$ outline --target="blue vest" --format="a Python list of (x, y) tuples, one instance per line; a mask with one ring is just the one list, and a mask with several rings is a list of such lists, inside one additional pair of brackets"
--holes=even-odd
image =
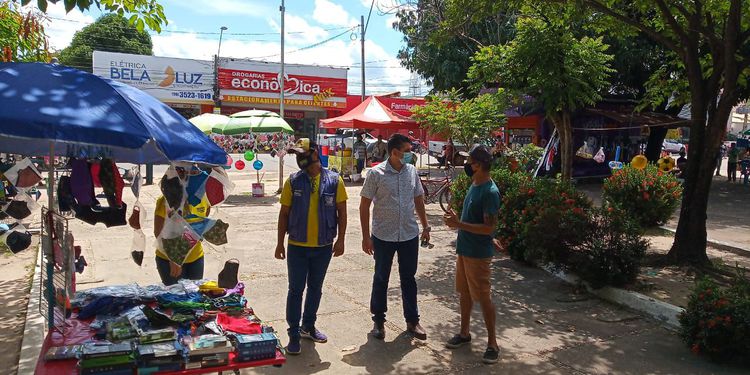
[[(322, 169), (320, 177), (318, 215), (318, 246), (331, 244), (337, 233), (337, 226), (336, 193), (338, 188), (339, 178), (337, 173)], [(303, 171), (299, 171), (291, 176), (290, 180), (292, 193), (292, 201), (288, 224), (289, 239), (296, 242), (303, 243), (307, 242), (307, 232), (308, 216), (310, 208), (310, 196), (312, 192), (311, 178)]]

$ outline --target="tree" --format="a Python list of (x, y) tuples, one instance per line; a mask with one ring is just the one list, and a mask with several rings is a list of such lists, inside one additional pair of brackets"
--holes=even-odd
[(76, 32), (70, 45), (60, 52), (59, 59), (62, 64), (78, 68), (92, 73), (92, 58), (94, 50), (146, 55), (153, 55), (153, 45), (150, 35), (144, 31), (139, 31), (124, 18), (116, 14), (109, 14), (99, 18), (96, 22)]
[(42, 21), (44, 16), (32, 10), (23, 11), (17, 4), (12, 1), (0, 1), (0, 62), (9, 62), (13, 61), (28, 62), (47, 62), (49, 57), (46, 37)]
[(466, 94), (468, 87), (465, 81), (468, 70), (471, 65), (471, 58), (482, 46), (505, 43), (512, 38), (513, 30), (512, 17), (504, 14), (489, 14), (480, 20), (453, 25), (449, 25), (448, 8), (445, 0), (406, 0), (391, 11), (396, 13), (397, 20), (392, 26), (403, 34), (404, 45), (397, 54), (403, 66), (418, 73), (432, 85), (435, 92), (446, 91), (455, 88)]
[(659, 79), (671, 78), (663, 83), (679, 91), (668, 94), (690, 101), (691, 121), (686, 180), (675, 241), (668, 255), (673, 261), (700, 264), (708, 263), (706, 252), (706, 213), (710, 188), (716, 163), (716, 155), (726, 133), (726, 124), (734, 106), (750, 96), (748, 85), (750, 71), (750, 1), (736, 0), (723, 1), (695, 0), (690, 2), (662, 0), (646, 1), (582, 0), (583, 4), (593, 11), (601, 13), (620, 25), (643, 33), (672, 52), (673, 60), (667, 63)]
[[(689, 160), (680, 217), (674, 243), (669, 255), (671, 260), (682, 263), (705, 264), (709, 261), (706, 254), (706, 211), (716, 155), (726, 132), (726, 124), (734, 106), (750, 96), (749, 80), (750, 68), (750, 0), (551, 0), (531, 3), (556, 4), (577, 8), (581, 14), (598, 27), (598, 32), (612, 37), (629, 33), (638, 33), (661, 45), (669, 54), (648, 87), (651, 98), (663, 102), (667, 96), (677, 99), (673, 104), (680, 104), (679, 98), (690, 104), (691, 122), (688, 155)], [(510, 3), (490, 0), (445, 0), (466, 14), (476, 18), (481, 14), (492, 14), (505, 11)], [(522, 1), (514, 1), (515, 6), (521, 7)]]
[(461, 100), (458, 90), (451, 90), (430, 96), (424, 106), (418, 106), (413, 109), (415, 119), (421, 122), (426, 129), (435, 134), (444, 134), (465, 145), (470, 145), (476, 143), (487, 143), (491, 137), (494, 130), (502, 127), (505, 122), (504, 110), (509, 106), (503, 90), (493, 94), (484, 94), (472, 99)]
[(474, 65), (469, 69), (468, 78), (476, 86), (483, 86), (488, 83), (496, 83), (520, 97), (530, 95), (544, 108), (547, 118), (551, 120), (558, 132), (560, 139), (561, 173), (563, 181), (572, 178), (573, 144), (571, 115), (575, 110), (597, 103), (601, 98), (601, 91), (609, 86), (608, 76), (612, 69), (608, 67), (613, 57), (606, 53), (607, 46), (603, 44), (601, 38), (577, 37), (564, 25), (548, 21), (545, 17), (523, 17), (516, 24), (517, 34), (509, 44), (484, 47), (473, 57)]
[[(94, 4), (99, 10), (103, 9), (109, 12), (114, 13), (122, 17), (128, 16), (130, 24), (136, 27), (139, 31), (143, 31), (147, 27), (157, 32), (161, 32), (161, 26), (167, 24), (168, 22), (163, 10), (163, 6), (156, 0), (63, 0), (66, 12), (69, 12), (77, 7), (82, 12), (88, 10)], [(61, 0), (37, 0), (36, 4), (41, 11), (46, 13), (48, 3), (56, 4)], [(28, 5), (32, 0), (21, 0), (22, 5)]]

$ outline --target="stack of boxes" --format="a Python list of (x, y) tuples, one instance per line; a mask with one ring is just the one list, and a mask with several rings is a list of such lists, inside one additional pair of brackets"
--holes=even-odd
[(135, 359), (131, 342), (128, 341), (116, 344), (108, 343), (87, 343), (83, 345), (79, 366), (81, 375), (105, 374), (110, 375), (132, 375), (135, 364)]
[(278, 339), (274, 333), (260, 333), (262, 334), (240, 335), (234, 336), (233, 341), (236, 348), (236, 361), (240, 362), (244, 362), (275, 358)]
[(185, 343), (189, 350), (188, 361), (184, 369), (191, 369), (224, 366), (229, 365), (229, 354), (234, 349), (226, 337), (221, 335), (210, 334), (195, 337)]

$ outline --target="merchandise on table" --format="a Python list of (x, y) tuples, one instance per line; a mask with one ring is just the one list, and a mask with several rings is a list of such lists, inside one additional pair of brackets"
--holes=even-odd
[(240, 335), (236, 335), (231, 338), (236, 350), (237, 355), (236, 360), (242, 362), (274, 358), (276, 353), (276, 348), (278, 345), (278, 339), (274, 333), (260, 333), (262, 334)]
[(53, 347), (48, 350), (45, 355), (45, 360), (60, 360), (73, 359), (78, 358), (82, 350), (83, 345), (67, 345), (69, 346)]
[(244, 284), (238, 282), (236, 286), (230, 289), (219, 288), (214, 280), (192, 281), (183, 280), (171, 287), (151, 286), (141, 287), (136, 284), (98, 288), (82, 291), (71, 301), (78, 310), (78, 319), (85, 310), (90, 320), (87, 325), (94, 333), (94, 339), (78, 347), (61, 347), (48, 349), (45, 358), (50, 360), (79, 358), (78, 367), (81, 374), (131, 374), (135, 368), (139, 374), (146, 374), (233, 365), (246, 367), (253, 361), (277, 359), (279, 343), (272, 327), (264, 326), (247, 305), (247, 300), (244, 296)]

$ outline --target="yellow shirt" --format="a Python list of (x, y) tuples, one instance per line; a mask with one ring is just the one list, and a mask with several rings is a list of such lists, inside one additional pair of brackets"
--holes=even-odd
[[(192, 205), (188, 205), (189, 214), (199, 216), (199, 218), (186, 219), (187, 222), (194, 222), (206, 217), (208, 209), (210, 205), (205, 195), (199, 204), (194, 206)], [(198, 241), (186, 258), (185, 263), (191, 263), (199, 259), (204, 256), (204, 253), (201, 241)], [(166, 218), (166, 208), (165, 199), (162, 195), (156, 202), (155, 215), (162, 218)], [(160, 249), (156, 249), (156, 256), (166, 260), (170, 260)]]
[[(304, 243), (288, 240), (289, 244), (304, 247), (318, 247), (318, 237), (319, 219), (318, 215), (320, 174), (313, 179), (312, 192), (310, 198), (310, 203), (308, 211), (307, 236), (307, 241)], [(291, 207), (292, 201), (292, 192), (290, 179), (287, 179), (283, 187), (280, 199), (281, 205)], [(336, 203), (340, 203), (345, 202), (348, 198), (343, 179), (339, 175), (339, 180), (336, 195)]]

